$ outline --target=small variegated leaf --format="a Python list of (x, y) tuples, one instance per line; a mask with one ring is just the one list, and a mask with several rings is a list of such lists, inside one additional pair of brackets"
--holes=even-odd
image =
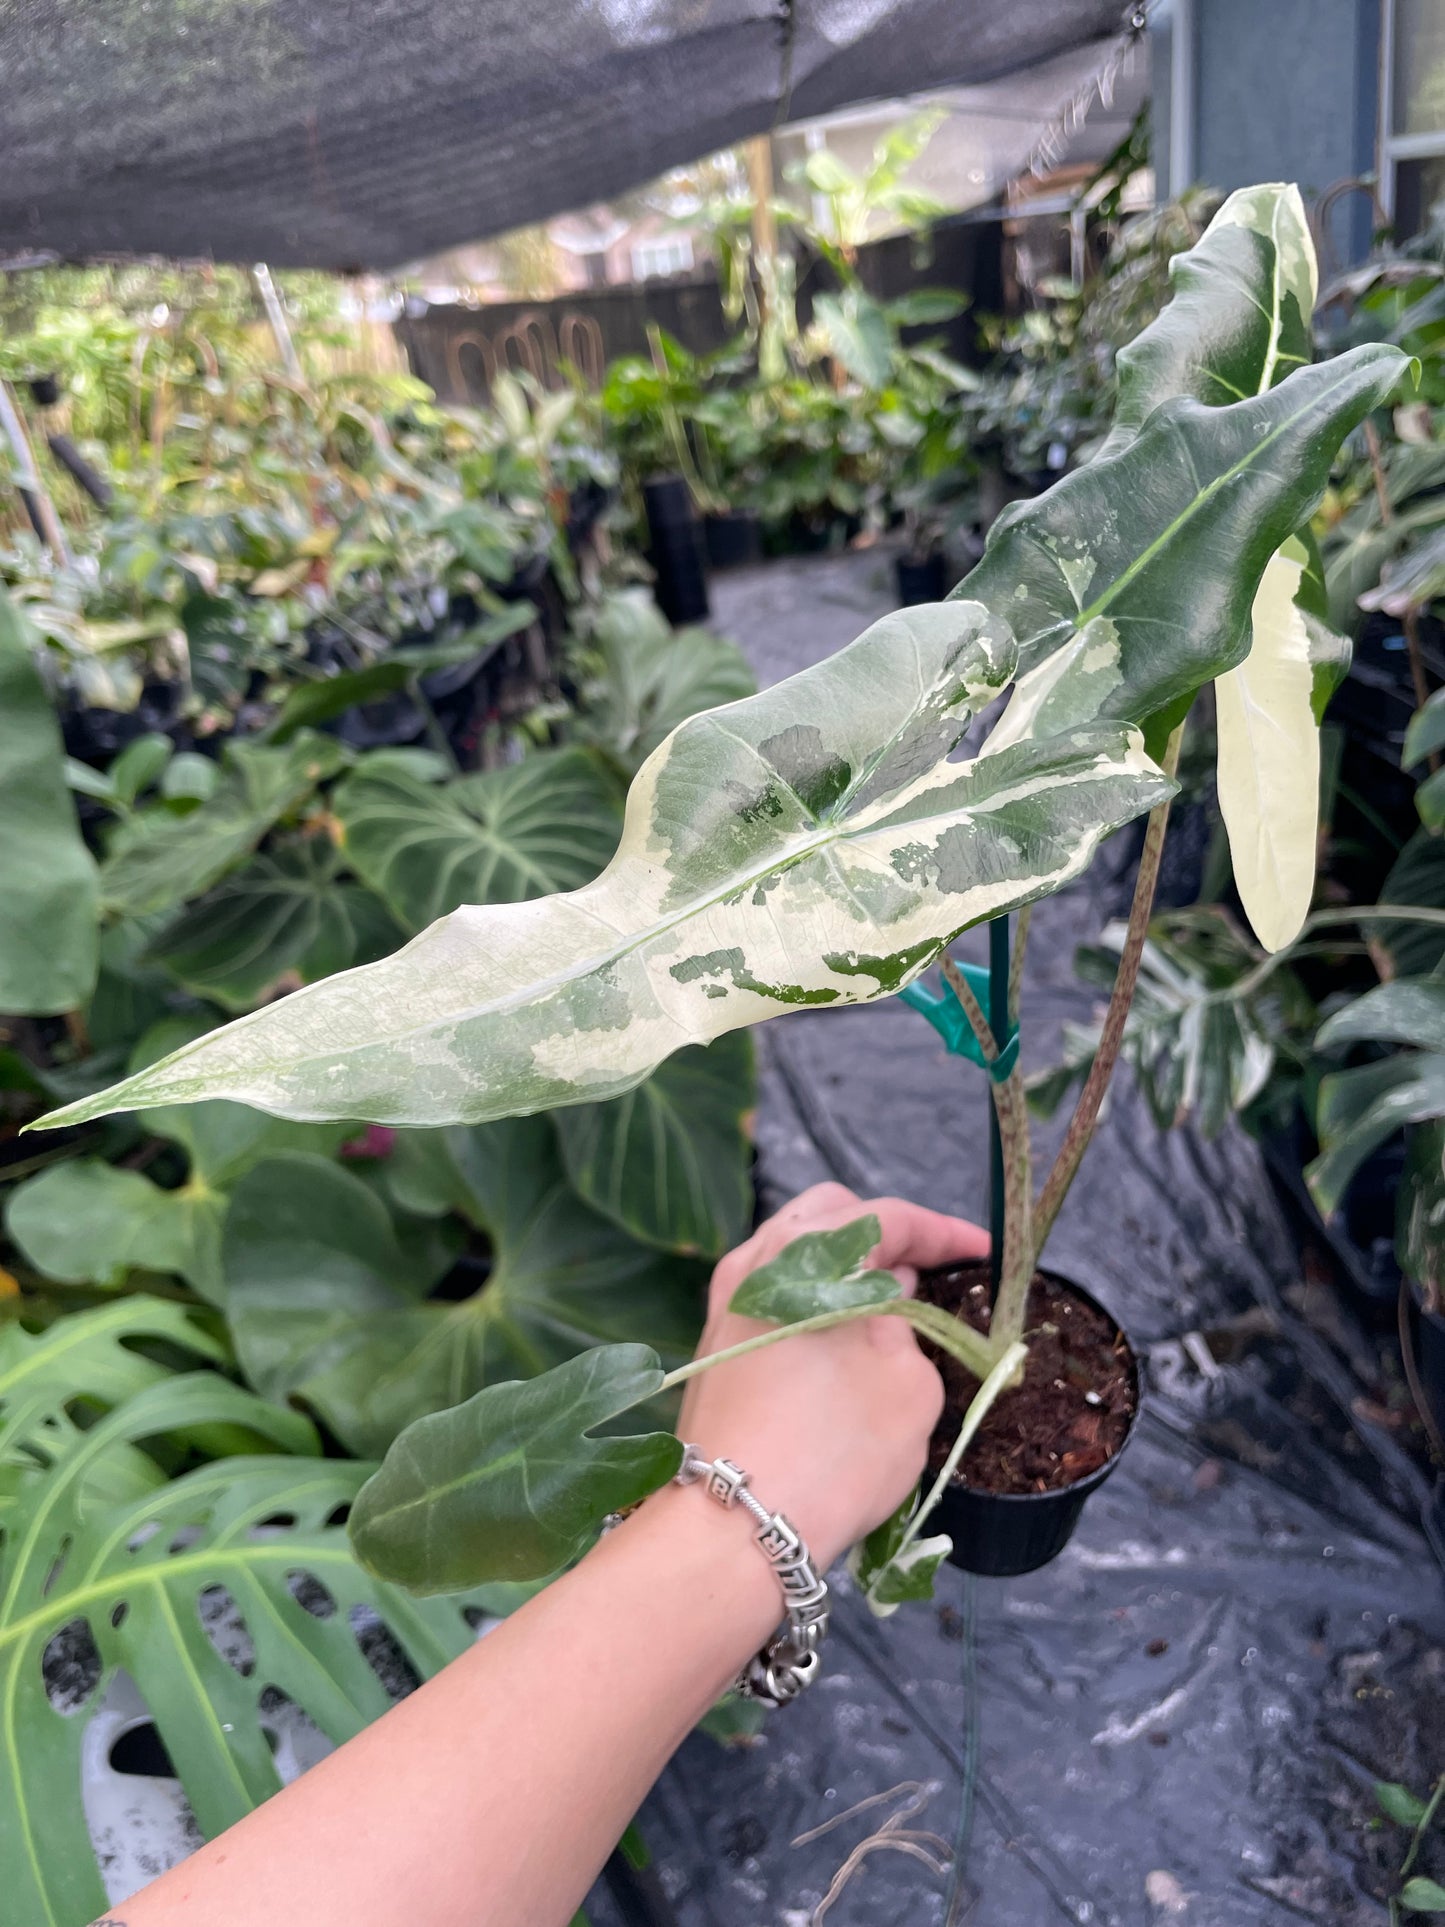
[(805, 1233), (789, 1242), (772, 1260), (748, 1273), (734, 1294), (728, 1309), (743, 1316), (783, 1325), (822, 1314), (869, 1304), (881, 1304), (900, 1296), (899, 1282), (891, 1271), (867, 1268), (867, 1258), (880, 1242), (881, 1228), (877, 1216), (869, 1214), (835, 1229)]
[(880, 1619), (890, 1616), (900, 1604), (930, 1599), (937, 1570), (952, 1550), (951, 1539), (945, 1534), (907, 1543), (908, 1530), (920, 1504), (920, 1494), (915, 1491), (869, 1535), (852, 1549), (848, 1559), (848, 1569), (873, 1614)]
[(785, 684), (685, 723), (650, 757), (631, 788), (621, 849), (599, 879), (567, 896), (457, 910), (389, 959), (298, 991), (81, 1107), (94, 1116), (121, 1106), (225, 1094), (288, 1117), (352, 1116), (392, 1124), (483, 1119), (620, 1095), (674, 1051), (799, 1005), (848, 1004), (892, 992), (916, 975), (961, 928), (1052, 891), (1084, 869), (1102, 837), (1171, 792), (1129, 729), (1117, 724), (1066, 732), (970, 763), (945, 761), (972, 716), (1008, 682), (1015, 654), (1006, 628), (977, 606), (950, 603), (890, 615), (852, 646)]

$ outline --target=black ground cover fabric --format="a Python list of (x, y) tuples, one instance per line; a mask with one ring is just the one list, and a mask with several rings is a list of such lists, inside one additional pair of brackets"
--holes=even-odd
[(390, 266), (617, 194), (682, 163), (793, 118), (945, 84), (988, 80), (1119, 30), (1122, 0), (576, 0), (9, 0), (0, 9), (0, 257), (50, 250), (68, 258), (121, 251), (347, 269)]
[[(967, 1640), (968, 1581), (949, 1569), (933, 1607), (906, 1608), (880, 1626), (844, 1591), (819, 1684), (743, 1751), (690, 1739), (648, 1803), (642, 1824), (681, 1927), (805, 1927), (843, 1859), (906, 1795), (798, 1848), (791, 1842), (858, 1801), (916, 1785), (924, 1806), (910, 1824), (952, 1836), (969, 1734), (978, 1748), (976, 1815), (966, 1884), (973, 1927), (1281, 1927), (1297, 1921), (1376, 1927), (1403, 1835), (1374, 1828), (1373, 1777), (1424, 1784), (1445, 1766), (1445, 1608), (1441, 1574), (1419, 1525), (1425, 1478), (1390, 1430), (1371, 1423), (1368, 1393), (1388, 1346), (1360, 1329), (1330, 1283), (1314, 1276), (1247, 1139), (1158, 1134), (1127, 1087), (1119, 1088), (1050, 1247), (1050, 1262), (1100, 1294), (1148, 1355), (1146, 1412), (1124, 1463), (1088, 1505), (1073, 1544), (1053, 1566), (1019, 1581), (974, 1581), (977, 1641)], [(981, 1217), (985, 1210), (984, 1092), (977, 1072), (944, 1055), (923, 1019), (893, 1000), (860, 1010), (790, 1015), (762, 1031), (761, 1178), (769, 1206), (824, 1176)], [(891, 605), (878, 554), (780, 564), (715, 584), (716, 624), (744, 644), (768, 681), (828, 652)], [(1037, 912), (1024, 1000), (1025, 1052), (1046, 1064), (1061, 1022), (1091, 1009), (1070, 961), (1129, 885), (1106, 861), (1082, 885)], [(901, 1852), (872, 1853), (825, 1917), (830, 1927), (943, 1927), (943, 1882)]]

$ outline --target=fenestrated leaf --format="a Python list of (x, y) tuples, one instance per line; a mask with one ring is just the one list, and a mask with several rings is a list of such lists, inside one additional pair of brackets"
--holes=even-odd
[(634, 1090), (604, 1104), (570, 1106), (554, 1115), (564, 1166), (573, 1185), (588, 1202), (644, 1242), (674, 1250), (718, 1257), (746, 1235), (752, 1208), (751, 1142), (743, 1126), (755, 1100), (751, 1043), (744, 1034), (734, 1033), (706, 1047), (680, 1050)]
[(622, 846), (603, 875), (580, 891), (521, 905), (461, 908), (389, 960), (300, 991), (95, 1101), (96, 1113), (120, 1104), (225, 1092), (290, 1115), (346, 1114), (395, 1123), (518, 1112), (621, 1095), (673, 1051), (798, 1005), (858, 1002), (900, 988), (963, 926), (1054, 889), (1081, 870), (1107, 832), (1170, 792), (1126, 728), (1087, 729), (958, 765), (943, 760), (974, 712), (1007, 682), (1014, 656), (1005, 629), (977, 608), (953, 603), (899, 611), (827, 661), (747, 701), (689, 720), (652, 756), (632, 786)]
[(348, 754), (335, 740), (304, 730), (283, 748), (244, 742), (227, 745), (216, 790), (202, 807), (179, 817), (160, 804), (123, 822), (113, 837), (100, 877), (102, 901), (107, 908), (128, 915), (163, 909), (201, 894), (259, 843), (270, 827), (309, 796), (316, 784), (342, 767)]
[(181, 985), (235, 1012), (250, 1009), (291, 972), (305, 983), (386, 955), (399, 946), (406, 935), (373, 892), (343, 878), (340, 854), (328, 838), (303, 836), (257, 855), (169, 923), (148, 950)]
[(378, 1576), (420, 1592), (447, 1591), (492, 1580), (537, 1579), (557, 1570), (581, 1553), (608, 1513), (632, 1505), (674, 1476), (682, 1461), (682, 1443), (669, 1433), (594, 1437), (591, 1433), (657, 1393), (664, 1377), (656, 1354), (641, 1344), (598, 1347), (531, 1380), (494, 1385), (452, 1409), (417, 1420), (393, 1445), (380, 1469), (361, 1490), (351, 1514), (352, 1544), (361, 1563)]
[(1405, 1052), (1387, 1059), (1329, 1075), (1320, 1081), (1316, 1128), (1322, 1151), (1304, 1173), (1320, 1209), (1328, 1215), (1339, 1207), (1351, 1177), (1374, 1149), (1403, 1127), (1445, 1116), (1445, 1055), (1429, 1052)]
[(1201, 685), (1234, 667), (1248, 651), (1250, 610), (1268, 560), (1307, 518), (1327, 481), (1330, 464), (1343, 436), (1396, 386), (1406, 363), (1396, 350), (1366, 345), (1316, 367), (1302, 368), (1264, 395), (1217, 408), (1184, 398), (1162, 404), (1124, 449), (1065, 476), (1043, 497), (1008, 508), (994, 524), (983, 559), (952, 595), (981, 601), (1010, 621), (1019, 640), (1019, 687), (990, 744), (997, 746), (1095, 718), (1122, 717), (1148, 726), (1148, 741), (1159, 746)]
[(1355, 998), (1324, 1023), (1315, 1039), (1317, 1050), (1327, 1050), (1362, 1041), (1408, 1045), (1445, 1053), (1445, 981), (1433, 978), (1391, 980)]
[[(265, 1692), (281, 1691), (338, 1744), (387, 1708), (389, 1696), (358, 1643), (355, 1614), (379, 1616), (420, 1674), (430, 1674), (471, 1643), (460, 1601), (432, 1607), (378, 1585), (358, 1569), (341, 1526), (327, 1521), (352, 1499), (367, 1468), (319, 1458), (313, 1430), (300, 1415), (268, 1406), (212, 1371), (173, 1376), (121, 1342), (165, 1339), (206, 1354), (213, 1349), (176, 1308), (140, 1299), (62, 1320), (39, 1338), (0, 1331), (0, 1456), (8, 1468), (0, 1564), (0, 1803), (0, 1869), (8, 1917), (39, 1927), (66, 1927), (104, 1912), (105, 1893), (77, 1789), (91, 1714), (122, 1670), (140, 1691), (203, 1833), (214, 1836), (280, 1787), (264, 1728)], [(61, 1709), (49, 1700), (43, 1658), (62, 1630), (82, 1648), (88, 1639), (100, 1663), (93, 1678), (80, 1671), (82, 1704)], [(172, 1480), (145, 1445), (176, 1437), (244, 1440), (264, 1457), (225, 1457)], [(255, 1654), (244, 1676), (207, 1634), (204, 1607), (220, 1588), (233, 1599)], [(303, 1576), (323, 1585), (333, 1608), (322, 1618), (301, 1604)], [(77, 1398), (114, 1408), (83, 1426), (69, 1415)]]
[(881, 1229), (878, 1218), (870, 1213), (836, 1229), (802, 1234), (788, 1243), (774, 1259), (748, 1273), (734, 1294), (729, 1308), (740, 1315), (785, 1325), (826, 1312), (885, 1302), (901, 1295), (898, 1280), (890, 1271), (867, 1268), (867, 1257), (880, 1241)]
[(15, 1014), (54, 1014), (82, 1007), (91, 994), (99, 965), (96, 867), (83, 841), (65, 777), (63, 747), (55, 716), (32, 658), (30, 632), (0, 588), (0, 864), (0, 1011)]
[(423, 783), (385, 759), (364, 766), (337, 789), (333, 806), (345, 829), (345, 856), (408, 930), (417, 930), (465, 904), (510, 904), (588, 883), (616, 849), (621, 816), (613, 782), (588, 753), (576, 749), (537, 754), (515, 765), (438, 784)]
[(415, 1287), (386, 1259), (386, 1243), (355, 1196), (360, 1181), (334, 1169), (324, 1181), (313, 1160), (281, 1159), (259, 1167), (239, 1192), (223, 1245), (228, 1306), (244, 1362), (259, 1373), (273, 1396), (303, 1396), (353, 1450), (379, 1454), (414, 1417), (450, 1406), (498, 1380), (542, 1372), (586, 1347), (632, 1338), (647, 1339), (673, 1364), (690, 1355), (700, 1320), (705, 1266), (642, 1246), (583, 1202), (565, 1180), (550, 1122), (538, 1117), (464, 1131), (407, 1134), (385, 1168), (396, 1203), (422, 1215), (454, 1209), (485, 1233), (491, 1249), (490, 1266), (474, 1295), (459, 1302), (418, 1302)]

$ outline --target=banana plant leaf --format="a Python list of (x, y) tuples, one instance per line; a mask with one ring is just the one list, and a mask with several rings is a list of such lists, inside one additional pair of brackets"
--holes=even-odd
[[(352, 1616), (359, 1609), (379, 1615), (423, 1677), (466, 1648), (472, 1636), (458, 1600), (431, 1606), (372, 1581), (357, 1565), (340, 1522), (369, 1468), (321, 1458), (314, 1431), (301, 1415), (271, 1406), (212, 1371), (169, 1372), (131, 1347), (156, 1340), (208, 1359), (215, 1349), (180, 1308), (139, 1298), (61, 1320), (37, 1338), (13, 1324), (0, 1332), (0, 1465), (3, 1469), (5, 1534), (0, 1553), (0, 1873), (7, 1916), (30, 1927), (68, 1927), (104, 1912), (107, 1898), (79, 1795), (88, 1717), (118, 1672), (128, 1674), (148, 1706), (203, 1834), (214, 1837), (278, 1789), (280, 1782), (263, 1726), (262, 1697), (268, 1687), (283, 1692), (338, 1744), (386, 1709), (389, 1695), (358, 1644)], [(62, 1631), (95, 1655), (82, 1704), (69, 1703), (47, 1679), (44, 1656)], [(255, 1655), (244, 1675), (210, 1640), (202, 1608), (222, 1592), (235, 1603)], [(242, 1449), (169, 1479), (163, 1463), (167, 1441), (228, 1436)], [(302, 1604), (305, 1580), (330, 1603), (324, 1616)]]

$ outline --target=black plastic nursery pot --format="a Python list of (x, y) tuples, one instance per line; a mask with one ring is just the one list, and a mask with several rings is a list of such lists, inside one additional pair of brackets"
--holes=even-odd
[[(1142, 1401), (1142, 1376), (1137, 1355), (1119, 1323), (1092, 1294), (1054, 1271), (1042, 1274), (1055, 1288), (1069, 1295), (1106, 1323), (1112, 1334), (1116, 1354), (1122, 1354), (1133, 1402), (1121, 1437), (1104, 1463), (1075, 1480), (1048, 1490), (1021, 1493), (993, 1491), (953, 1479), (929, 1518), (928, 1529), (946, 1532), (952, 1541), (951, 1564), (976, 1575), (1003, 1578), (1023, 1575), (1046, 1565), (1063, 1551), (1075, 1529), (1087, 1500), (1111, 1475), (1136, 1432)], [(952, 1437), (960, 1414), (946, 1414), (943, 1423)], [(928, 1298), (927, 1273), (919, 1289)]]
[(746, 513), (707, 514), (703, 523), (706, 558), (709, 567), (716, 570), (724, 570), (756, 563), (762, 559), (763, 549), (762, 525), (757, 517)]
[(642, 490), (649, 535), (649, 559), (655, 571), (654, 595), (663, 614), (674, 627), (705, 620), (710, 611), (706, 575), (706, 562), (702, 527), (687, 483), (681, 476), (665, 475), (645, 481)]
[(948, 563), (942, 552), (935, 552), (923, 557), (903, 555), (895, 560), (896, 585), (900, 606), (907, 607), (943, 600), (950, 586)]

